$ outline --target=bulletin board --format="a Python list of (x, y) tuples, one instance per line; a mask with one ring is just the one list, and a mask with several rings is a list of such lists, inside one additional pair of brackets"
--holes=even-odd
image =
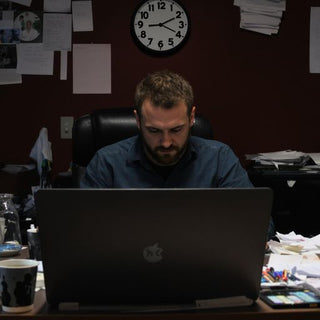
[[(317, 0), (294, 0), (286, 1), (286, 5), (277, 34), (263, 34), (240, 28), (240, 10), (233, 0), (218, 1), (194, 0), (180, 0), (189, 12), (191, 23), (191, 34), (184, 47), (172, 56), (158, 57), (147, 55), (136, 46), (130, 32), (130, 19), (139, 1), (125, 0), (120, 4), (107, 1), (92, 0), (93, 31), (72, 32), (72, 44), (110, 44), (111, 52), (110, 74), (111, 88), (110, 93), (89, 94), (73, 94), (73, 50), (66, 53), (68, 63), (65, 80), (60, 80), (60, 70), (61, 54), (57, 50), (53, 54), (53, 64), (52, 75), (22, 75), (22, 84), (0, 85), (1, 120), (0, 133), (3, 138), (0, 150), (0, 160), (9, 163), (24, 163), (28, 161), (30, 151), (42, 127), (47, 127), (50, 140), (52, 144), (54, 174), (68, 170), (72, 159), (72, 140), (60, 139), (60, 116), (79, 117), (96, 109), (132, 106), (135, 86), (146, 74), (156, 70), (167, 69), (177, 72), (184, 76), (193, 86), (197, 110), (207, 116), (212, 122), (216, 139), (230, 145), (242, 162), (246, 154), (290, 149), (307, 152), (319, 152), (320, 142), (319, 74), (309, 72), (309, 47), (310, 13), (311, 7), (319, 5)], [(32, 10), (43, 10), (43, 0), (33, 0), (31, 6)]]

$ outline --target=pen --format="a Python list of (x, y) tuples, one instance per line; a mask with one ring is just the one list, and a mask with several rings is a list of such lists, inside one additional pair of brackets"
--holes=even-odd
[(263, 278), (269, 282), (274, 282), (275, 281), (273, 277), (271, 278), (267, 271), (263, 271)]
[(288, 281), (288, 272), (285, 268), (282, 273), (282, 280), (284, 281)]
[(271, 271), (267, 271), (268, 276), (271, 278), (273, 282), (277, 281), (277, 279)]

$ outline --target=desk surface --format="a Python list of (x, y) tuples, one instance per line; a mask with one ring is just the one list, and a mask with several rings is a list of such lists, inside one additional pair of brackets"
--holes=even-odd
[[(122, 313), (76, 313), (75, 312), (65, 313), (50, 310), (46, 302), (45, 290), (36, 291), (34, 309), (30, 312), (19, 315), (19, 319), (37, 319), (41, 320), (58, 319), (75, 319), (124, 320), (148, 320), (158, 320), (163, 319), (168, 320), (172, 319), (185, 320), (197, 319), (202, 320), (222, 320), (226, 319), (231, 320), (283, 320), (293, 319), (296, 320), (320, 320), (320, 308), (288, 309), (279, 310), (271, 308), (259, 299), (253, 306), (245, 307), (223, 308), (217, 309), (186, 312), (145, 313), (132, 313), (128, 314)], [(27, 250), (22, 250), (20, 255), (15, 258), (27, 258), (28, 254)], [(9, 317), (18, 316), (15, 314), (10, 314), (0, 311), (1, 317)]]
[(311, 168), (307, 169), (287, 170), (281, 170), (259, 167), (252, 167), (254, 168), (248, 167), (247, 170), (249, 177), (253, 179), (261, 178), (265, 178), (277, 180), (277, 179), (288, 180), (301, 180), (305, 181), (314, 180), (320, 180), (320, 170), (311, 169)]
[[(320, 308), (312, 309), (291, 309), (279, 310), (273, 309), (265, 304), (259, 299), (256, 304), (250, 307), (232, 308), (228, 308), (202, 311), (192, 312), (179, 312), (157, 313), (132, 313), (128, 314), (110, 313), (57, 313), (48, 312), (48, 311), (45, 301), (45, 291), (42, 290), (36, 293), (35, 311), (39, 313), (28, 313), (19, 315), (19, 319), (37, 319), (41, 320), (54, 319), (79, 319), (120, 320), (136, 320), (141, 319), (156, 320), (163, 319), (167, 320), (174, 319), (181, 319), (188, 320), (195, 319), (204, 320), (208, 319), (215, 320), (221, 320), (225, 319), (232, 320), (260, 320), (283, 320), (293, 319), (297, 320), (301, 319), (320, 320)], [(2, 313), (1, 316), (6, 316), (11, 317), (15, 315)]]

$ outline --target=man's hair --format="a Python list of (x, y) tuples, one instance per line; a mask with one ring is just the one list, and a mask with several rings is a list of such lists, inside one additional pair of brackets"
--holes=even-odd
[(141, 118), (141, 108), (143, 103), (146, 99), (150, 99), (151, 102), (154, 106), (169, 109), (178, 104), (181, 100), (185, 102), (187, 106), (188, 115), (190, 115), (192, 110), (193, 102), (193, 91), (191, 85), (183, 77), (178, 74), (171, 72), (167, 70), (162, 70), (164, 71), (159, 71), (149, 74), (143, 79), (139, 83), (136, 88), (135, 97), (135, 104), (139, 115)]

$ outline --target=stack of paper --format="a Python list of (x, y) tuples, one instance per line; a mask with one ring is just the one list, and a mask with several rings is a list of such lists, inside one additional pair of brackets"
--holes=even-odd
[(306, 254), (310, 255), (311, 253), (319, 255), (320, 253), (320, 234), (311, 238), (300, 235), (302, 234), (297, 234), (293, 231), (287, 234), (283, 234), (276, 231), (276, 236), (280, 242), (271, 240), (268, 243), (269, 247), (273, 253), (280, 254), (292, 254), (290, 255), (299, 254)]
[(269, 35), (278, 33), (279, 27), (281, 21), (282, 15), (285, 10), (286, 3), (285, 0), (234, 0), (234, 5), (240, 7), (240, 12), (241, 16), (240, 23), (240, 28)]
[(250, 160), (261, 166), (266, 166), (276, 167), (278, 170), (281, 166), (286, 168), (293, 167), (301, 167), (305, 165), (310, 159), (308, 155), (302, 152), (289, 150), (285, 150), (283, 151), (261, 153), (254, 155), (246, 155), (247, 160)]
[(277, 242), (272, 240), (267, 243), (272, 253), (269, 259), (268, 266), (278, 270), (286, 269), (290, 271), (291, 273), (305, 276), (309, 278), (318, 278), (320, 281), (320, 235), (315, 236), (310, 238), (299, 235), (293, 231), (288, 234), (282, 234), (278, 232), (276, 235), (280, 242)]

